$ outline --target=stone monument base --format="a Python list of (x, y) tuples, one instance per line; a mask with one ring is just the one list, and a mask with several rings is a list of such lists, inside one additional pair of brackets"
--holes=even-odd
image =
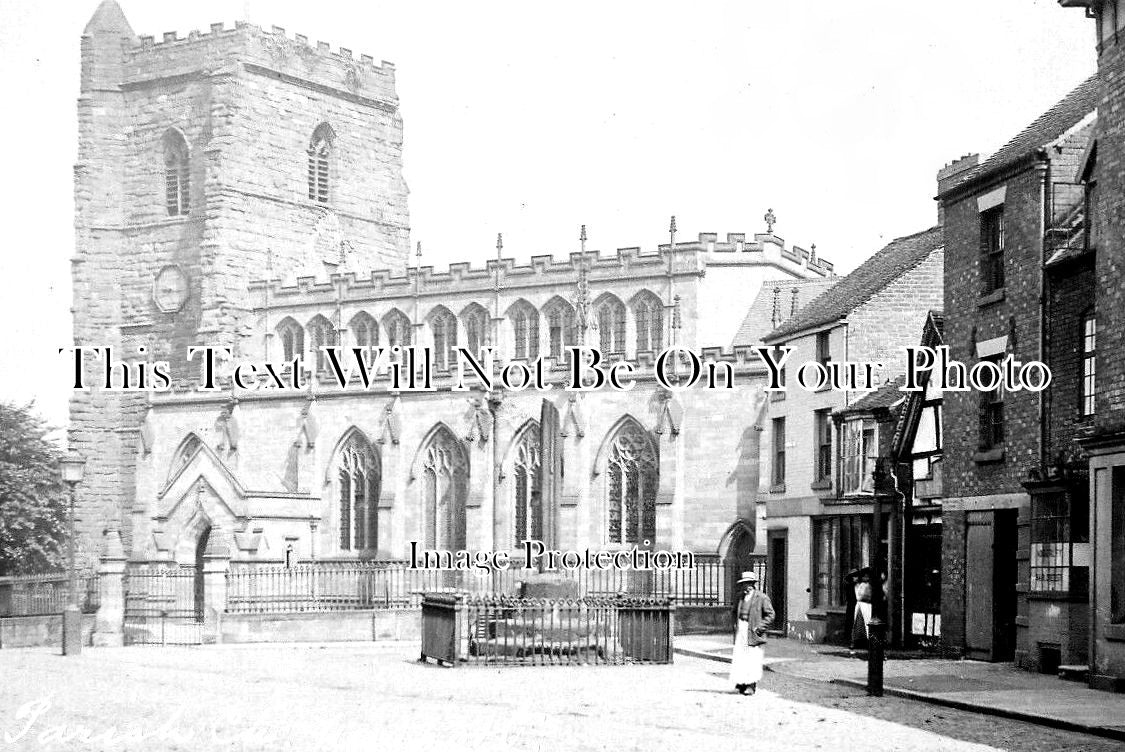
[(548, 599), (574, 599), (578, 597), (578, 582), (557, 572), (534, 572), (528, 574), (519, 584), (519, 593), (521, 598)]

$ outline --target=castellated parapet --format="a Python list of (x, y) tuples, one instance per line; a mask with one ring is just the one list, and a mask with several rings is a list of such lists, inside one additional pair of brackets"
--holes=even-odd
[[(579, 272), (586, 271), (593, 317), (597, 319), (603, 304), (624, 312), (624, 345), (618, 354), (643, 360), (644, 353), (635, 334), (648, 314), (639, 308), (654, 305), (666, 323), (665, 335), (678, 319), (677, 342), (690, 347), (729, 348), (738, 325), (761, 285), (770, 280), (831, 277), (833, 265), (770, 234), (758, 234), (749, 242), (744, 234), (728, 234), (724, 243), (713, 233), (701, 233), (696, 241), (677, 243), (670, 261), (667, 243), (647, 254), (637, 247), (620, 248), (612, 255), (576, 252), (561, 261), (550, 255), (535, 255), (525, 264), (510, 258), (491, 259), (479, 266), (460, 261), (440, 270), (428, 265), (364, 271), (347, 255), (291, 276), (279, 275), (250, 283), (257, 318), (251, 335), (241, 343), (242, 352), (274, 357), (269, 344), (279, 324), (303, 326), (320, 317), (332, 323), (345, 343), (350, 324), (358, 315), (379, 322), (402, 318), (416, 329), (415, 342), (426, 343), (434, 316), (454, 316), (463, 320), (486, 311), (492, 342), (502, 355), (514, 349), (513, 315), (517, 311), (537, 311), (541, 321), (560, 308), (573, 314)], [(544, 353), (548, 350), (546, 324), (540, 323)], [(601, 343), (601, 335), (591, 334), (590, 344)]]
[(311, 44), (306, 36), (299, 34), (288, 36), (285, 29), (275, 26), (267, 31), (254, 24), (239, 22), (227, 29), (223, 23), (212, 24), (208, 32), (191, 31), (185, 38), (175, 32), (166, 32), (159, 40), (150, 35), (136, 38), (127, 52), (123, 85), (127, 88), (141, 86), (156, 79), (194, 73), (202, 69), (217, 70), (230, 59), (235, 59), (243, 66), (282, 78), (292, 77), (333, 90), (332, 95), (355, 99), (392, 112), (397, 111), (398, 101), (395, 86), (395, 66), (386, 60), (376, 64), (372, 56), (365, 54), (356, 55), (348, 48), (333, 49), (326, 41)]

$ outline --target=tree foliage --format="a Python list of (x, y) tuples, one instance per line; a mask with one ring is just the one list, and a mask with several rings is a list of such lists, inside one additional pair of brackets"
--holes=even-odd
[(0, 401), (0, 575), (33, 573), (60, 569), (64, 564), (63, 547), (66, 537), (67, 492), (61, 477), (58, 463), (62, 453), (60, 449), (45, 438), (50, 429), (34, 411), (32, 403), (23, 407)]

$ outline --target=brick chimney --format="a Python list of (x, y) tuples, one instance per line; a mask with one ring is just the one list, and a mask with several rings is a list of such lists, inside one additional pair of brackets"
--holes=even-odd
[[(937, 190), (938, 196), (958, 182), (965, 172), (979, 165), (980, 159), (979, 153), (965, 155), (947, 164), (937, 171)], [(938, 199), (938, 224), (944, 224), (944, 214), (942, 204)]]

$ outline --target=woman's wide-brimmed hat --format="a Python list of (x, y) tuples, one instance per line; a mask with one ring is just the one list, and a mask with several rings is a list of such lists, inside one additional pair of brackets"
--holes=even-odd
[(751, 570), (747, 570), (742, 572), (740, 577), (736, 584), (739, 584), (745, 582), (758, 582), (759, 578), (755, 572)]

